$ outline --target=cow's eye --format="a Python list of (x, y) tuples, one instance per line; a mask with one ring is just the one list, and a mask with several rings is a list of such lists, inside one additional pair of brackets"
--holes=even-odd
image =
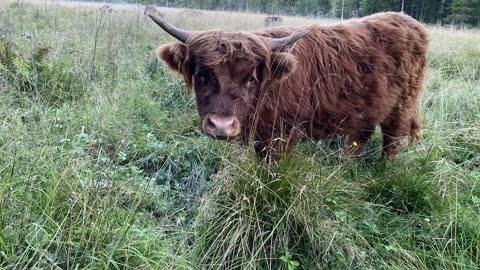
[(248, 83), (252, 83), (256, 81), (256, 80), (255, 76), (251, 76), (248, 81)]
[(196, 81), (198, 84), (199, 85), (204, 85), (206, 82), (206, 78), (203, 76), (197, 76)]

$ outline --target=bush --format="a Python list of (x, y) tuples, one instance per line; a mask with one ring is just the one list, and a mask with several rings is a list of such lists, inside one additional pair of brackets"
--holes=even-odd
[(0, 39), (0, 76), (1, 82), (5, 88), (9, 89), (19, 98), (31, 97), (49, 104), (59, 106), (64, 102), (78, 99), (82, 97), (85, 92), (85, 78), (81, 73), (75, 72), (74, 65), (67, 60), (49, 61), (48, 56), (49, 48), (42, 45), (35, 45), (28, 54), (21, 54), (13, 42)]

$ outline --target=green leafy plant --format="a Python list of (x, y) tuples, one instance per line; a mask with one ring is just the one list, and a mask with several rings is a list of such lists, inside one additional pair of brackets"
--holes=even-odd
[[(58, 104), (71, 99), (77, 99), (84, 94), (83, 87), (79, 87), (84, 81), (82, 74), (75, 74), (72, 68), (67, 66), (69, 63), (63, 60), (54, 62), (48, 61), (49, 48), (40, 44), (33, 45), (33, 48), (27, 53), (21, 53), (18, 47), (13, 42), (0, 39), (0, 75), (1, 81), (5, 86), (13, 89), (18, 96), (31, 96), (48, 103), (54, 104)], [(32, 42), (33, 37), (29, 36), (24, 38)]]
[(298, 269), (296, 268), (300, 266), (300, 264), (298, 261), (292, 260), (292, 257), (291, 255), (288, 251), (284, 253), (286, 254), (282, 256), (279, 259), (284, 262), (287, 267), (288, 270), (293, 270)]

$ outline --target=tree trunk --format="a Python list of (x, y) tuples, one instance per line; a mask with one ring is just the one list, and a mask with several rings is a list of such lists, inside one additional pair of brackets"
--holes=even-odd
[(442, 0), (441, 3), (440, 9), (439, 11), (439, 15), (437, 21), (437, 25), (441, 26), (442, 25), (443, 15), (444, 10), (445, 0)]
[(342, 0), (341, 16), (341, 21), (343, 21), (344, 17), (344, 4), (345, 0)]
[(424, 8), (425, 0), (422, 0), (422, 4), (420, 16), (420, 21), (422, 21), (423, 23), (424, 19), (423, 21), (424, 13)]

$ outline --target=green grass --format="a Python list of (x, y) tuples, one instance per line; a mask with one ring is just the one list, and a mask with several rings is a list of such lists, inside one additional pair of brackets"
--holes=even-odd
[[(207, 138), (201, 133), (192, 95), (185, 90), (180, 79), (164, 68), (155, 58), (154, 49), (158, 44), (173, 41), (142, 15), (142, 6), (113, 7), (113, 12), (98, 7), (79, 7), (72, 4), (2, 1), (0, 5), (0, 186), (0, 269), (381, 269), (479, 269), (480, 258), (480, 34), (477, 30), (461, 31), (432, 27), (428, 74), (422, 104), (424, 119), (421, 144), (405, 149), (396, 161), (384, 161), (379, 154), (380, 133), (367, 146), (367, 156), (358, 160), (342, 160), (337, 153), (339, 147), (321, 142), (303, 142), (290, 157), (268, 166), (259, 161), (248, 148)], [(205, 13), (188, 21), (176, 15), (180, 10), (164, 10), (168, 20), (190, 29), (205, 29), (215, 24), (231, 30), (262, 28), (263, 16), (252, 14)], [(299, 25), (315, 22), (310, 19), (287, 17), (286, 24)]]

